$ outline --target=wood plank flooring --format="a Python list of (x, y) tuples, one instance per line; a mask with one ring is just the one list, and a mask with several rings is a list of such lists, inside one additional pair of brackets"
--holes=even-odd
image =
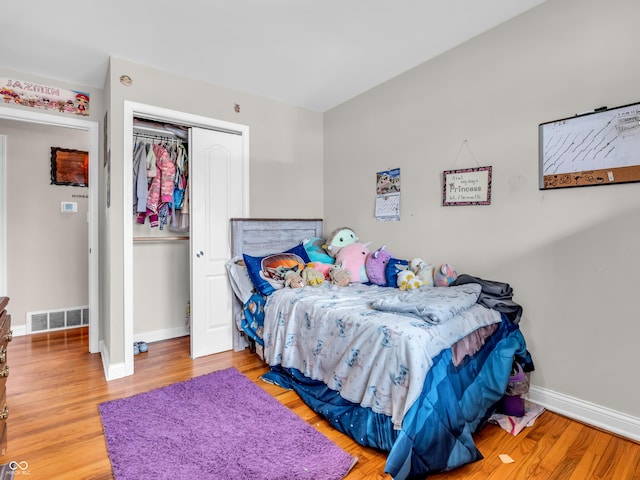
[[(258, 377), (268, 369), (256, 356), (247, 352), (227, 352), (194, 360), (189, 359), (189, 338), (185, 337), (149, 344), (149, 351), (135, 357), (135, 375), (110, 382), (105, 382), (100, 354), (88, 354), (88, 333), (86, 328), (16, 338), (9, 344), (8, 363), (10, 370), (7, 386), (9, 413), (8, 451), (0, 460), (0, 465), (15, 461), (28, 466), (26, 470), (16, 470), (16, 479), (108, 480), (113, 478), (97, 406), (105, 401), (124, 397), (233, 366), (359, 460), (346, 480), (387, 480), (392, 477), (383, 473), (386, 454), (362, 447), (332, 428), (304, 404), (295, 393), (262, 382)], [(575, 480), (596, 479), (629, 480), (640, 479), (640, 445), (584, 425), (547, 411), (530, 427), (514, 437), (496, 426), (488, 425), (474, 437), (484, 459), (451, 472), (432, 476), (432, 480), (561, 479)], [(498, 456), (503, 453), (510, 455), (516, 462), (503, 465)]]

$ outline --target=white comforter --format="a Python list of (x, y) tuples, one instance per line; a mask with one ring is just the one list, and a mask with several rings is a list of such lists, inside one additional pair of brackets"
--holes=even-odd
[[(403, 293), (402, 301), (398, 300), (399, 290), (394, 288), (353, 284), (347, 287), (338, 287), (326, 284), (320, 287), (306, 287), (302, 289), (285, 289), (274, 292), (267, 300), (264, 323), (265, 359), (269, 364), (297, 369), (310, 378), (323, 381), (330, 388), (338, 391), (343, 398), (391, 417), (395, 427), (400, 428), (404, 416), (422, 390), (425, 378), (434, 357), (477, 328), (499, 322), (500, 314), (476, 303), (480, 290), (479, 284), (472, 284), (450, 287), (424, 287), (418, 290)], [(437, 316), (439, 323), (435, 324), (412, 315), (400, 314), (373, 309), (373, 301), (390, 303), (410, 304)]]

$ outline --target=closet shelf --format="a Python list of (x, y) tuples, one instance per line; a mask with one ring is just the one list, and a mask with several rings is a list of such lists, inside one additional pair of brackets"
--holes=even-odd
[(133, 237), (133, 242), (155, 242), (172, 241), (176, 241), (189, 240), (189, 236), (149, 236), (145, 237)]

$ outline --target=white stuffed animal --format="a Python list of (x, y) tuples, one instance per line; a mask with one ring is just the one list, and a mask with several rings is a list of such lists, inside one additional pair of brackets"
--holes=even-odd
[(419, 289), (422, 285), (421, 281), (410, 269), (399, 271), (397, 278), (397, 285), (400, 290), (408, 290)]
[(412, 272), (420, 279), (423, 285), (428, 286), (434, 286), (434, 267), (431, 265), (426, 263), (423, 259), (419, 258), (413, 258), (409, 263), (409, 267)]

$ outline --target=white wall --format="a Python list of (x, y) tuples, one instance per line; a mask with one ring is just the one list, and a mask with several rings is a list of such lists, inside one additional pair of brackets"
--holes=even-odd
[[(6, 165), (7, 205), (7, 285), (13, 326), (16, 332), (24, 332), (27, 312), (61, 309), (88, 305), (88, 188), (71, 186), (51, 185), (50, 167), (51, 147), (84, 150), (88, 149), (89, 138), (86, 131), (0, 119), (0, 134), (7, 135), (7, 161)], [(77, 203), (78, 213), (61, 213), (60, 205), (62, 201)]]
[[(521, 324), (537, 368), (531, 381), (541, 391), (626, 415), (640, 427), (640, 385), (633, 380), (640, 326), (635, 298), (638, 294), (640, 262), (640, 183), (543, 191), (538, 190), (538, 124), (604, 105), (611, 107), (640, 101), (640, 65), (635, 58), (640, 39), (640, 2), (633, 0), (549, 0), (540, 6), (329, 111), (325, 115), (325, 228), (351, 225), (363, 241), (373, 241), (372, 248), (384, 244), (399, 257), (419, 256), (433, 263), (452, 263), (458, 272), (511, 283), (515, 290), (515, 300), (525, 307)], [(493, 165), (493, 192), (491, 206), (441, 207), (441, 175), (444, 170), (477, 166)], [(378, 223), (373, 216), (375, 171), (401, 167), (401, 222)], [(466, 148), (458, 155), (465, 139), (473, 155)]]

